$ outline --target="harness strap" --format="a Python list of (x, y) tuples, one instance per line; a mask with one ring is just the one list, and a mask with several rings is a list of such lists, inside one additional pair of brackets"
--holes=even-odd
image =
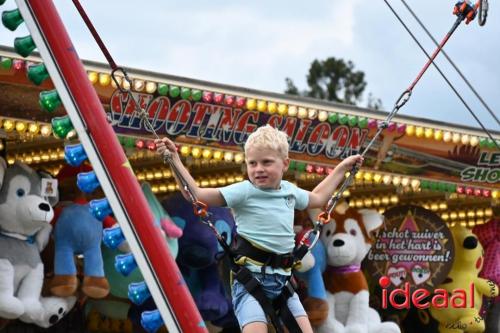
[(268, 266), (273, 268), (292, 269), (294, 262), (294, 257), (293, 253), (278, 254), (266, 251), (259, 248), (255, 246), (249, 241), (242, 237), (238, 235), (235, 238), (232, 249), (236, 255), (235, 261), (241, 263), (245, 257), (250, 259), (254, 262), (261, 266)]
[[(256, 299), (262, 308), (264, 312), (269, 318), (277, 333), (284, 333), (282, 323), (287, 328), (290, 333), (300, 333), (302, 332), (295, 318), (288, 307), (287, 300), (292, 296), (295, 291), (290, 279), (288, 280), (281, 294), (271, 302), (269, 298), (265, 294), (260, 283), (246, 267), (234, 264), (233, 272), (234, 278), (244, 286), (248, 293)], [(282, 320), (280, 322), (280, 316)]]

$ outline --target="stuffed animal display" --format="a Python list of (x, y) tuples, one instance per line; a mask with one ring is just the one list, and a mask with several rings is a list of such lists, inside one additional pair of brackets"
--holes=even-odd
[[(41, 298), (41, 292), (44, 279), (44, 268), (39, 254), (47, 244), (52, 229), (50, 222), (54, 214), (52, 206), (57, 202), (57, 195), (45, 197), (49, 191), (42, 192), (44, 181), (49, 175), (41, 175), (23, 163), (16, 162), (8, 168), (4, 159), (0, 157), (0, 317), (8, 319), (19, 319), (28, 323), (33, 323), (42, 327), (49, 327), (61, 319), (74, 305), (76, 301), (75, 297), (64, 298), (56, 297)], [(45, 190), (50, 188), (54, 191), (54, 186), (45, 186)]]
[[(500, 286), (500, 219), (495, 218), (482, 225), (476, 225), (472, 231), (477, 236), (485, 251), (483, 268), (479, 276), (483, 278), (491, 280)], [(486, 332), (491, 333), (496, 333), (500, 332), (500, 296), (497, 296), (494, 300), (490, 299), (485, 306), (483, 304), (483, 310), (488, 312), (484, 314), (486, 317)], [(492, 305), (492, 309), (488, 309), (490, 305)]]
[(101, 249), (102, 232), (103, 228), (102, 222), (96, 219), (91, 213), (88, 204), (83, 200), (63, 208), (62, 212), (56, 222), (54, 230), (55, 246), (54, 276), (50, 284), (50, 289), (53, 294), (59, 296), (69, 296), (74, 294), (78, 287), (77, 273), (74, 256), (80, 253), (84, 258), (84, 276), (81, 290), (86, 295), (92, 298), (104, 298), (109, 292), (109, 285), (104, 273)]
[[(295, 276), (305, 283), (306, 287), (306, 294), (302, 300), (303, 306), (309, 318), (309, 320), (313, 326), (318, 326), (324, 322), (328, 315), (328, 305), (325, 286), (323, 280), (322, 275), (326, 268), (326, 249), (322, 242), (318, 241), (311, 251), (308, 252), (301, 261), (301, 265), (296, 269)], [(307, 211), (295, 211), (294, 224), (303, 228), (296, 236), (296, 240), (300, 241), (305, 233), (311, 229), (312, 221), (310, 216)]]
[[(447, 307), (430, 307), (430, 313), (439, 323), (439, 333), (484, 332), (485, 328), (485, 324), (484, 319), (479, 314), (482, 304), (482, 297), (496, 297), (499, 293), (498, 287), (493, 281), (484, 279), (478, 276), (483, 267), (484, 261), (484, 255), (483, 248), (477, 237), (468, 229), (459, 225), (450, 228), (452, 233), (455, 250), (455, 256), (452, 267), (445, 281), (437, 287), (444, 289), (452, 295)], [(463, 297), (454, 297), (453, 294), (455, 290), (460, 290), (464, 293)], [(444, 305), (441, 301), (440, 305)], [(471, 284), (473, 288), (471, 291)], [(471, 307), (471, 303), (474, 300)]]
[[(212, 230), (195, 216), (191, 204), (178, 193), (162, 203), (176, 225), (183, 229), (183, 234), (179, 241), (179, 250), (177, 258), (177, 262), (192, 294), (196, 304), (204, 320), (211, 321), (214, 325), (222, 327), (237, 326), (229, 295), (219, 275), (219, 268), (216, 256), (222, 253), (222, 248), (218, 243)], [(224, 236), (229, 244), (231, 243), (235, 226), (234, 220), (228, 208), (213, 207), (209, 208), (212, 222), (219, 233)]]
[(326, 249), (327, 259), (327, 265), (323, 278), (326, 288), (329, 313), (325, 322), (318, 327), (318, 332), (331, 332), (340, 333), (347, 332), (388, 333), (400, 333), (400, 329), (394, 322), (381, 322), (378, 312), (369, 306), (369, 293), (366, 279), (360, 268), (362, 262), (372, 246), (373, 234), (383, 224), (383, 218), (379, 213), (373, 210), (357, 210), (344, 203), (340, 203), (331, 214), (331, 221), (322, 229), (321, 240)]

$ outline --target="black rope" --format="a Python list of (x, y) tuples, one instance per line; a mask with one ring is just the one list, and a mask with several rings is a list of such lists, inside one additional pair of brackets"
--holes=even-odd
[[(474, 88), (457, 66), (443, 49), (442, 51), (444, 56), (457, 72), (471, 90), (490, 114), (496, 121), (500, 127), (500, 121), (484, 100)], [(423, 23), (410, 7), (405, 0), (400, 0), (403, 4), (411, 14), (428, 36), (434, 43), (437, 47), (439, 45), (437, 41), (429, 31)]]
[[(479, 119), (468, 105), (445, 75), (441, 70), (437, 64), (433, 61), (432, 63), (446, 82), (461, 101), (477, 122), (483, 130), (494, 143), (498, 150), (500, 150), (500, 146), (493, 137), (492, 135), (485, 127)], [(388, 2), (387, 0), (383, 0), (395, 16), (405, 29), (410, 35), (415, 42), (428, 58), (431, 59), (431, 57), (423, 47), (421, 44), (404, 22), (393, 8)]]

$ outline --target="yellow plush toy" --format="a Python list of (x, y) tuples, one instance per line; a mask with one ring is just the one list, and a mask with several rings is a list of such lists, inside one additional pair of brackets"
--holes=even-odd
[(439, 323), (439, 333), (458, 333), (465, 332), (469, 333), (484, 332), (485, 328), (484, 320), (479, 314), (482, 303), (483, 296), (490, 297), (496, 297), (499, 292), (498, 286), (494, 282), (478, 277), (479, 273), (483, 267), (484, 257), (484, 251), (476, 236), (466, 227), (456, 226), (451, 228), (455, 250), (455, 256), (452, 268), (446, 280), (436, 288), (445, 289), (449, 295), (448, 304), (447, 308), (443, 306), (444, 301), (430, 307), (431, 314)]

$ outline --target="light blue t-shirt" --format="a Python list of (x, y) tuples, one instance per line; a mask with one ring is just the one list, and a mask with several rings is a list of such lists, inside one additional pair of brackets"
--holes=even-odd
[(257, 245), (271, 252), (282, 254), (292, 252), (295, 246), (293, 225), (294, 217), (294, 209), (303, 210), (308, 206), (309, 200), (308, 192), (299, 188), (290, 182), (281, 180), (280, 189), (260, 189), (247, 180), (218, 189), (226, 201), (227, 206), (233, 209), (238, 234)]

